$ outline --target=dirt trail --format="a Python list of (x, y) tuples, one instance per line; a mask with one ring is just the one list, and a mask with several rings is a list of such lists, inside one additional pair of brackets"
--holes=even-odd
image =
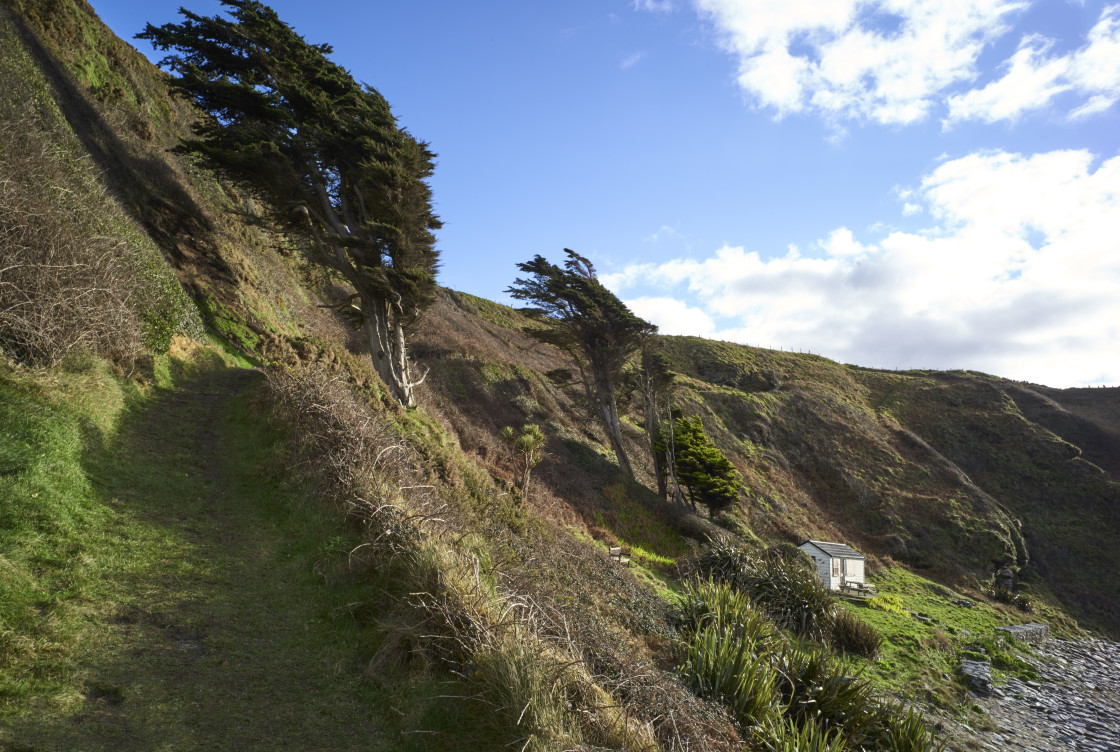
[(331, 518), (278, 479), (276, 439), (252, 410), (249, 395), (261, 377), (251, 370), (224, 370), (163, 394), (126, 417), (115, 444), (90, 459), (89, 472), (106, 503), (143, 523), (112, 543), (113, 558), (100, 564), (105, 590), (90, 600), (91, 638), (77, 648), (85, 689), (74, 713), (34, 712), (0, 736), (0, 748), (15, 750), (391, 750), (399, 736), (384, 727), (389, 703), (361, 673), (357, 631), (346, 605), (361, 597), (360, 586), (336, 564), (345, 547)]

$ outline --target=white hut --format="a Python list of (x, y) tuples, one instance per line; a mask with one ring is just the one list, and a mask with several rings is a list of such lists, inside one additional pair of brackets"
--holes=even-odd
[(865, 586), (865, 557), (847, 545), (840, 543), (809, 540), (798, 546), (801, 550), (808, 554), (816, 563), (819, 576), (824, 584), (831, 590), (838, 590), (846, 586)]

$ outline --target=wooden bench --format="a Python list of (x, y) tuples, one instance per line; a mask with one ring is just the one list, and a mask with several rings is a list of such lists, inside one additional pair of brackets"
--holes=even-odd
[(613, 560), (618, 562), (619, 564), (629, 566), (631, 559), (631, 554), (627, 551), (623, 551), (622, 547), (617, 546), (613, 547), (609, 547), (609, 557)]

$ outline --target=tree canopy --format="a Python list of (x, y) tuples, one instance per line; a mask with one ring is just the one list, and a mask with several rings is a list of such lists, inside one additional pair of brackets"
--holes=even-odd
[(428, 179), (434, 170), (434, 153), (397, 124), (386, 99), (372, 87), (356, 82), (349, 72), (329, 59), (330, 45), (308, 43), (264, 4), (253, 0), (221, 0), (231, 17), (204, 17), (181, 8), (183, 23), (148, 26), (137, 37), (151, 41), (158, 50), (175, 50), (160, 63), (173, 73), (173, 86), (209, 115), (194, 127), (195, 138), (184, 141), (180, 149), (200, 156), (207, 165), (248, 188), (267, 202), (272, 218), (289, 231), (310, 237), (318, 260), (341, 274), (356, 292), (340, 305), (355, 315), (367, 338), (375, 367), (396, 398), (406, 405), (414, 404), (403, 330), (433, 298), (438, 257), (433, 232), (442, 225), (432, 209)]
[(600, 283), (590, 260), (569, 249), (563, 249), (568, 257), (561, 268), (538, 255), (528, 262), (518, 264), (519, 270), (529, 276), (517, 279), (507, 291), (513, 298), (533, 304), (527, 311), (541, 318), (546, 325), (529, 329), (530, 334), (567, 352), (575, 359), (589, 397), (597, 408), (620, 466), (632, 478), (633, 471), (623, 446), (619, 421), (615, 386), (629, 357), (638, 349), (643, 338), (656, 332), (656, 327), (633, 314), (625, 304)]
[(706, 506), (711, 517), (733, 504), (739, 497), (741, 476), (732, 464), (711, 441), (704, 432), (702, 422), (699, 416), (688, 418), (681, 415), (674, 423), (675, 464), (678, 477), (687, 490), (690, 500), (694, 506), (698, 503)]

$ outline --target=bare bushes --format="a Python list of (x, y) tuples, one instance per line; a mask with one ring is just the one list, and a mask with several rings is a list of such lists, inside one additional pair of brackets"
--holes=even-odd
[(60, 156), (56, 147), (46, 143), (32, 143), (20, 133), (26, 123), (0, 124), (0, 346), (25, 362), (53, 364), (75, 349), (88, 349), (121, 361), (133, 359), (142, 350), (141, 322), (131, 302), (139, 294), (127, 263), (128, 249), (122, 241), (88, 232), (73, 193), (48, 172)]
[(351, 391), (345, 382), (309, 368), (269, 371), (266, 397), (279, 421), (292, 430), (291, 466), (337, 503), (363, 531), (364, 542), (351, 552), (351, 563), (366, 570), (377, 592), (360, 611), (377, 634), (369, 660), (370, 675), (400, 680), (401, 672), (437, 670), (452, 678), (452, 690), (431, 699), (427, 711), (413, 720), (432, 749), (440, 749), (443, 737), (467, 748), (555, 750), (595, 746), (641, 750), (658, 749), (651, 727), (628, 716), (589, 672), (576, 645), (554, 635), (569, 634), (560, 615), (542, 609), (533, 600), (499, 588), (488, 562), (489, 547), (458, 527), (445, 512), (434, 490), (416, 477), (411, 449)]
[(76, 350), (91, 351), (122, 364), (133, 361), (146, 347), (165, 352), (173, 335), (181, 331), (200, 336), (201, 324), (196, 310), (158, 251), (109, 196), (62, 118), (39, 74), (9, 25), (0, 17), (0, 22), (0, 127), (0, 349), (25, 362), (52, 366)]

